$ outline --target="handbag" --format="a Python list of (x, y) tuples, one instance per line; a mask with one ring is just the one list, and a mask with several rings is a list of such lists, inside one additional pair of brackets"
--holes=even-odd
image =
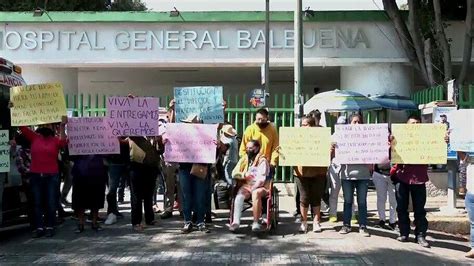
[(202, 179), (204, 179), (207, 177), (208, 173), (208, 165), (206, 164), (200, 164), (194, 163), (192, 166), (190, 173), (190, 174)]
[(142, 164), (144, 161), (146, 155), (145, 153), (135, 142), (130, 139), (129, 138), (130, 152), (130, 161), (133, 162)]

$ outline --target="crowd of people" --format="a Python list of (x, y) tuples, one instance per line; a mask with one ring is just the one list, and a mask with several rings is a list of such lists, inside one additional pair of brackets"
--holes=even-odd
[[(240, 146), (237, 133), (230, 123), (219, 124), (216, 144), (216, 164), (178, 163), (165, 162), (162, 155), (168, 142), (166, 133), (160, 136), (120, 138), (120, 155), (97, 155), (69, 156), (67, 150), (66, 117), (58, 124), (41, 125), (34, 131), (28, 127), (21, 127), (12, 144), (16, 149), (16, 163), (28, 189), (29, 215), (34, 238), (54, 235), (56, 215), (65, 216), (62, 205), (69, 206), (67, 196), (72, 185), (72, 208), (78, 223), (75, 233), (81, 234), (84, 230), (86, 218), (85, 211), (90, 209), (91, 228), (96, 231), (102, 230), (99, 211), (107, 200), (107, 215), (104, 225), (115, 224), (123, 215), (119, 212), (118, 203), (124, 201), (124, 187), (130, 187), (132, 229), (139, 232), (144, 230), (144, 226), (152, 226), (156, 223), (154, 206), (157, 188), (157, 178), (161, 175), (164, 186), (164, 209), (160, 214), (160, 219), (170, 219), (178, 210), (184, 221), (181, 233), (189, 233), (195, 230), (210, 233), (208, 224), (212, 222), (211, 202), (214, 180), (219, 179), (230, 186), (239, 184), (233, 199), (233, 211), (230, 216), (229, 231), (238, 231), (245, 200), (251, 199), (253, 203), (253, 231), (261, 231), (262, 200), (269, 194), (268, 180), (272, 179), (278, 164), (279, 150), (279, 138), (277, 128), (269, 121), (269, 112), (265, 109), (259, 109), (256, 113), (254, 123), (248, 126), (242, 135)], [(296, 192), (296, 215), (299, 220), (299, 232), (306, 233), (309, 227), (308, 211), (312, 212), (312, 232), (321, 232), (321, 212), (325, 204), (329, 214), (329, 222), (338, 222), (338, 200), (341, 187), (343, 195), (342, 226), (338, 233), (345, 234), (352, 232), (351, 226), (357, 222), (361, 236), (369, 237), (367, 213), (367, 198), (369, 181), (373, 180), (377, 194), (378, 226), (389, 230), (399, 230), (398, 242), (407, 242), (411, 231), (408, 207), (410, 196), (413, 204), (415, 231), (415, 241), (425, 248), (430, 246), (426, 239), (428, 227), (425, 208), (428, 165), (406, 165), (385, 163), (380, 165), (358, 164), (339, 164), (335, 155), (338, 143), (333, 143), (327, 155), (332, 159), (330, 167), (309, 167), (295, 166), (293, 170)], [(473, 162), (466, 153), (460, 153), (462, 167), (461, 174), (467, 176), (466, 207), (469, 213), (474, 234), (474, 197)], [(321, 113), (316, 110), (303, 117), (301, 127), (320, 127)], [(337, 124), (363, 124), (363, 116), (354, 113), (348, 120), (343, 115), (337, 120)], [(171, 101), (167, 116), (167, 123), (175, 123), (174, 101)], [(188, 123), (202, 123), (198, 115), (192, 115), (179, 122)], [(406, 123), (413, 124), (421, 123), (421, 118), (411, 115)], [(389, 203), (389, 218), (385, 217), (387, 198)], [(61, 193), (60, 188), (60, 178), (65, 179)], [(474, 257), (472, 250), (467, 256)], [(389, 137), (388, 142), (394, 141), (393, 137)], [(474, 235), (471, 241), (474, 247)]]

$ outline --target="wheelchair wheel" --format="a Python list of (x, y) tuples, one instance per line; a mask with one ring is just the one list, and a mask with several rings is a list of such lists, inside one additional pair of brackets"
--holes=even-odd
[(272, 209), (271, 216), (272, 214), (271, 221), (271, 229), (274, 233), (277, 230), (279, 217), (279, 192), (277, 188), (275, 187), (273, 187), (272, 200)]

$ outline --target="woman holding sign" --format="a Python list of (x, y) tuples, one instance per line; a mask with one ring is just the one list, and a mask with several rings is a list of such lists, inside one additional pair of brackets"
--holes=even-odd
[[(367, 229), (367, 199), (368, 185), (371, 175), (370, 171), (371, 165), (363, 164), (341, 164), (340, 175), (342, 186), (344, 199), (343, 216), (343, 225), (339, 233), (342, 234), (347, 234), (351, 232), (351, 221), (354, 192), (356, 190), (359, 219), (359, 232), (362, 236), (369, 237), (370, 235)], [(350, 124), (362, 124), (363, 120), (362, 116), (358, 114), (355, 114), (350, 117)], [(332, 157), (334, 157), (334, 152), (337, 145), (336, 143), (332, 148)]]
[[(58, 192), (59, 180), (58, 156), (60, 149), (67, 146), (67, 141), (65, 131), (65, 126), (67, 122), (67, 117), (63, 117), (60, 128), (60, 137), (56, 137), (52, 124), (41, 125), (36, 132), (27, 127), (20, 127), (20, 131), (31, 144), (31, 162), (30, 171), (31, 175), (30, 180), (34, 205), (34, 222), (36, 230), (33, 235), (34, 239), (45, 235), (51, 238), (54, 234), (54, 228), (56, 212), (59, 198)], [(43, 213), (45, 216), (43, 220)]]
[[(300, 200), (301, 225), (298, 231), (306, 233), (308, 229), (307, 222), (309, 205), (311, 205), (314, 216), (313, 225), (313, 232), (321, 232), (320, 220), (321, 216), (320, 214), (321, 200), (325, 190), (326, 182), (327, 167), (294, 167), (295, 182), (299, 191)], [(307, 116), (302, 119), (302, 127), (320, 127), (319, 121), (316, 121), (314, 117)]]

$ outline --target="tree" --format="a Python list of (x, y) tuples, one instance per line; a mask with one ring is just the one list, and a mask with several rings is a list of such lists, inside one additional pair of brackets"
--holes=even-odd
[(471, 34), (473, 21), (473, 16), (474, 6), (470, 0), (408, 0), (408, 18), (404, 17), (397, 5), (395, 0), (383, 0), (384, 9), (393, 23), (403, 48), (410, 62), (419, 73), (427, 86), (431, 86), (443, 81), (449, 80), (453, 77), (450, 46), (445, 33), (446, 24), (445, 20), (457, 20), (464, 19), (466, 25), (465, 30), (463, 60), (461, 66), (461, 70), (457, 79), (457, 84), (462, 85), (464, 84), (471, 59), (472, 43), (472, 38)]
[(116, 1), (104, 0), (69, 0), (67, 1), (61, 0), (0, 0), (0, 11), (32, 11), (38, 7), (43, 8), (49, 11), (143, 11), (147, 10), (146, 6), (143, 2), (134, 0), (120, 0)]

